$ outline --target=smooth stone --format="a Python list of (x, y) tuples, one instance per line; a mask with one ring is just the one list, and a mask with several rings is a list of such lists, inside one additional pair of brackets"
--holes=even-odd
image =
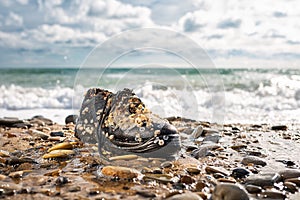
[(252, 164), (264, 166), (267, 165), (266, 161), (265, 161), (262, 159), (258, 157), (254, 156), (247, 156), (243, 158), (242, 163), (242, 164), (247, 165)]
[(65, 119), (65, 124), (67, 124), (71, 123), (76, 124), (77, 118), (78, 120), (78, 115), (68, 115)]
[(283, 185), (285, 186), (286, 190), (287, 190), (293, 193), (297, 191), (298, 191), (297, 186), (296, 184), (291, 182), (285, 181)]
[(8, 159), (7, 159), (6, 163), (9, 165), (15, 165), (25, 163), (36, 163), (36, 161), (30, 158), (24, 157), (25, 158), (11, 157)]
[(42, 121), (47, 125), (53, 125), (53, 121), (50, 119), (44, 117), (40, 115), (36, 115), (38, 116), (34, 116), (31, 120), (37, 119)]
[(69, 182), (68, 178), (63, 176), (59, 176), (56, 180), (55, 182), (57, 186), (58, 184), (60, 186), (65, 184)]
[(209, 135), (204, 138), (203, 141), (204, 142), (209, 142), (218, 143), (221, 138), (221, 136), (219, 134), (215, 133), (210, 135)]
[(186, 175), (182, 175), (184, 176), (181, 176), (180, 181), (181, 183), (190, 184), (194, 183), (195, 181), (195, 179), (190, 176)]
[(273, 126), (272, 125), (271, 130), (281, 130), (285, 131), (289, 128), (285, 125), (275, 125), (277, 126)]
[(224, 175), (225, 176), (229, 176), (230, 172), (229, 174), (229, 171), (223, 168), (219, 167), (207, 166), (205, 169), (206, 172), (209, 173), (219, 173)]
[(191, 134), (194, 139), (196, 139), (200, 137), (202, 135), (203, 131), (203, 127), (201, 125), (197, 126), (193, 131), (192, 134)]
[(44, 139), (42, 140), (47, 140), (49, 137), (49, 135), (41, 131), (35, 130), (29, 130), (29, 134), (34, 137), (37, 138)]
[(71, 143), (67, 142), (62, 142), (64, 143), (60, 143), (54, 146), (47, 150), (49, 151), (46, 152), (50, 152), (55, 150), (66, 149), (73, 149), (73, 145)]
[(0, 174), (0, 181), (1, 181), (7, 178), (7, 176)]
[(245, 188), (248, 192), (252, 194), (253, 193), (259, 193), (263, 190), (262, 189), (260, 186), (252, 185), (248, 184), (250, 185), (246, 185)]
[(0, 118), (0, 126), (11, 127), (15, 127), (16, 124), (22, 124), (26, 126), (27, 125), (29, 124), (27, 122), (23, 120), (19, 120), (18, 118), (14, 118), (4, 117), (5, 118)]
[(69, 192), (77, 192), (81, 190), (81, 187), (79, 186), (74, 185), (76, 186), (70, 186), (68, 189)]
[(272, 199), (276, 200), (274, 199), (278, 200), (280, 199), (284, 200), (286, 199), (286, 195), (282, 192), (278, 191), (266, 191), (262, 192), (258, 195), (264, 198)]
[(184, 193), (180, 194), (176, 194), (166, 199), (171, 200), (202, 200), (202, 198), (198, 195), (192, 192), (187, 191)]
[(123, 167), (115, 166), (106, 166), (102, 168), (101, 173), (106, 176), (111, 177), (117, 178), (130, 179), (136, 178), (141, 174), (138, 171), (132, 168)]
[(243, 178), (247, 177), (250, 173), (250, 171), (246, 169), (242, 168), (236, 168), (232, 170), (232, 172), (231, 176), (235, 178)]
[(286, 169), (279, 172), (279, 173), (281, 177), (281, 178), (285, 180), (285, 179), (296, 178), (300, 177), (300, 170), (296, 169)]
[(285, 181), (294, 183), (298, 186), (300, 187), (300, 177), (296, 178), (290, 178), (285, 180)]
[(42, 156), (44, 159), (55, 158), (65, 158), (71, 155), (74, 155), (75, 153), (76, 152), (72, 150), (60, 149), (58, 150), (54, 150), (49, 153), (45, 154)]
[(243, 144), (238, 144), (231, 146), (232, 149), (238, 151), (242, 149), (247, 148), (247, 145)]
[(22, 189), (22, 186), (21, 185), (10, 182), (6, 182), (0, 181), (0, 189), (11, 190), (13, 190), (18, 191)]
[(267, 186), (273, 186), (280, 178), (279, 174), (277, 173), (267, 173), (265, 174), (256, 174), (250, 175), (250, 176), (246, 178), (245, 184), (248, 185), (248, 184), (253, 185), (264, 187)]
[(173, 177), (169, 175), (165, 174), (145, 174), (143, 178), (145, 180), (149, 179), (158, 181), (164, 183), (169, 183), (173, 182), (172, 179)]
[(243, 188), (238, 185), (229, 183), (221, 183), (216, 186), (212, 194), (212, 200), (249, 200), (249, 197), (247, 193)]
[(186, 170), (188, 173), (193, 174), (198, 174), (202, 171), (198, 168), (196, 167), (187, 167)]
[(110, 161), (121, 160), (133, 160), (138, 158), (138, 156), (134, 154), (127, 154), (129, 155), (124, 155), (112, 157), (109, 158)]
[(161, 167), (164, 168), (171, 168), (173, 166), (172, 162), (168, 161), (161, 163)]
[(221, 146), (215, 143), (210, 142), (205, 144), (200, 145), (200, 147), (199, 148), (192, 151), (191, 156), (197, 159), (205, 157), (209, 155), (211, 155), (210, 152), (210, 151), (220, 148)]
[(50, 136), (54, 136), (55, 138), (55, 136), (64, 137), (64, 135), (65, 137), (64, 132), (60, 131), (55, 131), (57, 132), (52, 132), (51, 131)]
[(210, 134), (214, 134), (218, 133), (219, 135), (219, 131), (214, 129), (206, 128), (204, 128), (202, 134), (203, 135), (205, 136)]

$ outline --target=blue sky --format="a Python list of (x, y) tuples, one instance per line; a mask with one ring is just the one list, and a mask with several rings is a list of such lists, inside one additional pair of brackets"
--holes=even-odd
[[(258, 1), (236, 0), (211, 1), (207, 0), (138, 0), (78, 0), (74, 1), (68, 0), (53, 0), (49, 1), (37, 0), (0, 0), (0, 67), (78, 67), (89, 53), (96, 45), (109, 39), (120, 32), (138, 28), (161, 28), (176, 31), (185, 35), (199, 44), (210, 56), (217, 67), (290, 67), (297, 68), (300, 63), (300, 1), (294, 0), (264, 0)], [(127, 58), (126, 62), (131, 63)], [(164, 38), (170, 40), (173, 38)]]

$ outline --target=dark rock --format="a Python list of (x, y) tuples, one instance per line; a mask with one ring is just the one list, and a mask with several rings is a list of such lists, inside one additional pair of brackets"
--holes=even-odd
[(242, 168), (237, 168), (233, 169), (231, 176), (235, 178), (243, 178), (247, 177), (250, 173), (250, 171), (246, 169)]
[(245, 187), (248, 192), (252, 194), (253, 193), (260, 193), (262, 190), (263, 189), (259, 186), (253, 185), (248, 184), (250, 185), (246, 185)]
[(227, 183), (221, 183), (223, 184), (218, 184), (215, 188), (212, 194), (212, 200), (249, 200), (249, 197), (246, 191), (241, 187), (239, 185)]
[(191, 176), (187, 175), (183, 175), (182, 177), (181, 175), (180, 181), (181, 183), (190, 184), (194, 183), (195, 181)]
[(285, 125), (275, 125), (277, 126), (273, 126), (272, 125), (271, 130), (281, 130), (285, 131), (289, 128)]
[(60, 176), (56, 179), (55, 183), (56, 181), (56, 185), (59, 185), (60, 186), (65, 184), (69, 182), (67, 177)]
[(4, 118), (0, 118), (0, 126), (11, 127), (15, 127), (22, 128), (30, 126), (30, 125), (27, 121), (21, 120), (20, 120), (17, 118), (12, 118), (6, 117)]
[(208, 128), (204, 128), (202, 134), (202, 136), (206, 136), (210, 134), (217, 134), (220, 132), (217, 130)]
[(263, 191), (265, 192), (261, 192), (260, 195), (261, 196), (268, 199), (274, 199), (278, 200), (280, 199), (284, 200), (286, 199), (286, 195), (282, 192), (278, 191)]
[(286, 169), (279, 172), (279, 173), (281, 177), (281, 178), (285, 180), (285, 179), (296, 178), (300, 177), (300, 170), (296, 169)]
[(285, 181), (284, 184), (286, 190), (293, 193), (297, 191), (298, 191), (297, 186), (296, 184), (291, 182)]
[(65, 119), (65, 124), (67, 124), (71, 123), (76, 124), (76, 123), (78, 116), (79, 115), (68, 115)]
[(40, 115), (39, 115), (32, 117), (31, 121), (32, 120), (37, 119), (42, 121), (47, 125), (53, 125), (53, 121), (50, 119), (44, 117)]
[(262, 159), (258, 157), (254, 156), (247, 156), (243, 158), (242, 163), (243, 164), (245, 165), (252, 164), (264, 166), (268, 164)]
[(286, 182), (290, 182), (295, 183), (299, 188), (300, 186), (300, 177), (296, 178), (290, 178), (285, 180)]
[(25, 163), (35, 163), (37, 162), (30, 158), (23, 158), (13, 157), (9, 157), (11, 158), (7, 159), (6, 163), (8, 164), (6, 165), (15, 165)]
[(51, 131), (50, 136), (56, 137), (54, 136), (64, 137), (64, 135), (65, 137), (64, 132), (60, 131), (55, 131), (57, 132), (52, 132)]
[(279, 174), (277, 173), (269, 173), (265, 174), (257, 174), (248, 176), (245, 182), (246, 185), (254, 185), (264, 187), (269, 186), (273, 186), (280, 178)]
[(284, 164), (286, 164), (284, 165), (291, 167), (289, 166), (294, 166), (295, 164), (295, 162), (288, 160), (277, 160), (275, 161), (280, 162)]

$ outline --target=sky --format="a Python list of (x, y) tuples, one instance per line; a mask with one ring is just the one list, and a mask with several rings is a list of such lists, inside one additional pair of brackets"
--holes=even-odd
[[(222, 0), (218, 1), (204, 0), (87, 0), (53, 0), (49, 1), (37, 0), (0, 0), (0, 68), (15, 67), (77, 67), (81, 65), (89, 54), (97, 45), (110, 40), (125, 31), (135, 30), (141, 28), (153, 28), (176, 32), (193, 41), (206, 52), (216, 67), (226, 67), (249, 68), (253, 67), (276, 68), (298, 68), (300, 64), (300, 0), (262, 0), (258, 1), (238, 0)], [(188, 44), (175, 38), (162, 36), (157, 34), (157, 39), (164, 43), (171, 43), (184, 50), (189, 48)], [(157, 52), (150, 60), (155, 59), (157, 63), (161, 62), (167, 64), (174, 59), (165, 59)], [(123, 65), (129, 65), (135, 62), (136, 56), (130, 56), (123, 60)], [(130, 43), (125, 41), (113, 47), (122, 49), (122, 45), (126, 46)], [(130, 38), (133, 43), (135, 38)]]

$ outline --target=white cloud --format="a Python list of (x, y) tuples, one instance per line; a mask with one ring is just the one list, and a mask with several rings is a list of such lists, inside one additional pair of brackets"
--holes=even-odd
[(23, 18), (19, 15), (13, 12), (10, 12), (8, 16), (5, 21), (5, 25), (8, 26), (19, 27), (23, 25)]

